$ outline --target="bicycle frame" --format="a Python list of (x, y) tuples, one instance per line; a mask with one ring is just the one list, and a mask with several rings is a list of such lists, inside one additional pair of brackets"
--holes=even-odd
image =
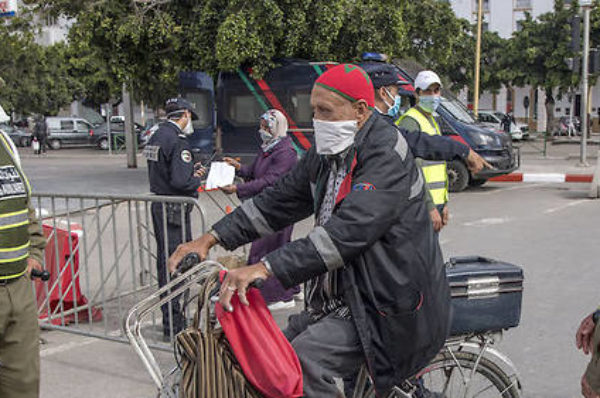
[[(452, 337), (447, 340), (444, 349), (449, 352), (457, 363), (458, 363), (451, 349), (461, 350), (465, 348), (472, 349), (478, 356), (477, 363), (478, 365), (481, 358), (486, 357), (496, 364), (502, 364), (505, 369), (510, 369), (510, 374), (507, 374), (512, 381), (512, 385), (516, 386), (520, 394), (521, 386), (520, 377), (515, 365), (508, 357), (492, 346), (502, 337), (502, 331), (498, 332), (486, 332), (468, 336)], [(477, 365), (471, 371), (470, 379), (472, 378), (477, 369)], [(468, 379), (464, 382), (468, 383)], [(463, 373), (463, 380), (465, 375)]]
[[(157, 361), (141, 333), (143, 321), (156, 309), (173, 298), (181, 294), (216, 271), (226, 269), (223, 265), (211, 260), (199, 263), (186, 272), (173, 279), (166, 285), (132, 307), (123, 320), (123, 329), (135, 352), (140, 358), (162, 396), (169, 397), (175, 397), (176, 393), (174, 389), (169, 389)], [(512, 361), (505, 355), (492, 346), (500, 339), (502, 333), (485, 332), (471, 335), (449, 337), (444, 347), (458, 365), (459, 361), (453, 353), (467, 349), (478, 355), (476, 364), (468, 375), (460, 368), (461, 375), (468, 391), (469, 387), (469, 382), (474, 375), (480, 360), (484, 357), (510, 370), (509, 378), (518, 389), (520, 395), (521, 385), (519, 375)], [(406, 380), (404, 388), (396, 387), (388, 394), (387, 398), (414, 398), (414, 385)], [(367, 391), (369, 376), (367, 369), (363, 366), (360, 371), (357, 380), (356, 391)], [(421, 372), (414, 377), (419, 378), (423, 372)]]
[[(188, 289), (192, 286), (210, 275), (216, 271), (225, 269), (220, 263), (213, 261), (205, 261), (196, 265), (186, 272), (172, 280), (166, 285), (132, 307), (126, 316), (123, 321), (123, 329), (129, 341), (151, 376), (153, 381), (160, 391), (164, 388), (165, 381), (157, 361), (141, 333), (142, 321), (153, 312), (152, 311)], [(166, 295), (161, 298), (164, 293)]]

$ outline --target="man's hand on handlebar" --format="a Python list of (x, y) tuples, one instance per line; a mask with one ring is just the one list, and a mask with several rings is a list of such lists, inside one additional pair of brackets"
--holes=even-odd
[(177, 269), (178, 265), (187, 254), (194, 252), (198, 254), (200, 258), (200, 261), (204, 261), (207, 257), (209, 250), (218, 243), (217, 239), (212, 234), (206, 233), (201, 237), (193, 241), (181, 244), (177, 247), (176, 251), (172, 254), (168, 260), (168, 268), (170, 273), (174, 273)]
[(219, 301), (220, 303), (226, 311), (232, 312), (231, 299), (234, 294), (238, 294), (241, 303), (245, 305), (249, 305), (246, 295), (247, 290), (249, 285), (259, 279), (266, 280), (270, 275), (263, 261), (256, 264), (240, 268), (229, 270), (221, 286), (219, 294)]

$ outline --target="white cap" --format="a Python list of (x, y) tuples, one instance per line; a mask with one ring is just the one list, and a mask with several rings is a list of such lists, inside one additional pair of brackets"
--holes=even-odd
[(442, 86), (441, 80), (437, 74), (432, 71), (420, 71), (416, 77), (415, 82), (415, 88), (423, 91), (428, 89), (431, 85), (436, 83)]

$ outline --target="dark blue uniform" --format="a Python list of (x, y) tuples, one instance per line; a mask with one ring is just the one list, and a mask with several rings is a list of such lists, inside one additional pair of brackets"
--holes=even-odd
[[(158, 195), (197, 197), (197, 190), (201, 183), (200, 178), (194, 176), (194, 163), (190, 145), (181, 130), (175, 123), (168, 121), (163, 123), (150, 139), (144, 150), (144, 155), (147, 159), (150, 185), (151, 192)], [(166, 267), (166, 259), (174, 252), (178, 245), (191, 240), (191, 226), (190, 217), (191, 207), (157, 202), (152, 204), (152, 217), (157, 247), (157, 269), (159, 286), (164, 286), (168, 281), (168, 271)], [(178, 297), (171, 301), (171, 312), (168, 303), (162, 306), (163, 322), (163, 329), (165, 336), (169, 335), (170, 320), (172, 315), (174, 335), (185, 327), (183, 318)], [(164, 253), (166, 241), (168, 253)]]
[(405, 139), (412, 153), (416, 157), (433, 161), (449, 161), (461, 159), (465, 161), (469, 154), (470, 148), (466, 145), (447, 137), (436, 135), (431, 135), (418, 131), (412, 132), (396, 126), (392, 118), (386, 115), (382, 115), (386, 121), (397, 128)]

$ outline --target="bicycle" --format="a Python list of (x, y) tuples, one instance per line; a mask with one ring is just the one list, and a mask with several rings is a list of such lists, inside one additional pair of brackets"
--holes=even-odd
[[(510, 398), (520, 398), (522, 387), (516, 368), (510, 359), (493, 347), (502, 336), (502, 331), (487, 331), (485, 332), (450, 337), (442, 350), (427, 367), (386, 394), (384, 398), (485, 398), (489, 397)], [(142, 322), (151, 312), (196, 284), (205, 282), (213, 273), (226, 269), (220, 263), (213, 261), (196, 262), (188, 256), (184, 259), (177, 275), (168, 284), (134, 306), (125, 317), (123, 321), (123, 329), (132, 346), (142, 361), (158, 389), (160, 398), (174, 398), (179, 396), (178, 385), (178, 367), (174, 368), (167, 376), (163, 376), (157, 362), (141, 332)], [(375, 398), (376, 396), (366, 368), (360, 370), (352, 398)]]

